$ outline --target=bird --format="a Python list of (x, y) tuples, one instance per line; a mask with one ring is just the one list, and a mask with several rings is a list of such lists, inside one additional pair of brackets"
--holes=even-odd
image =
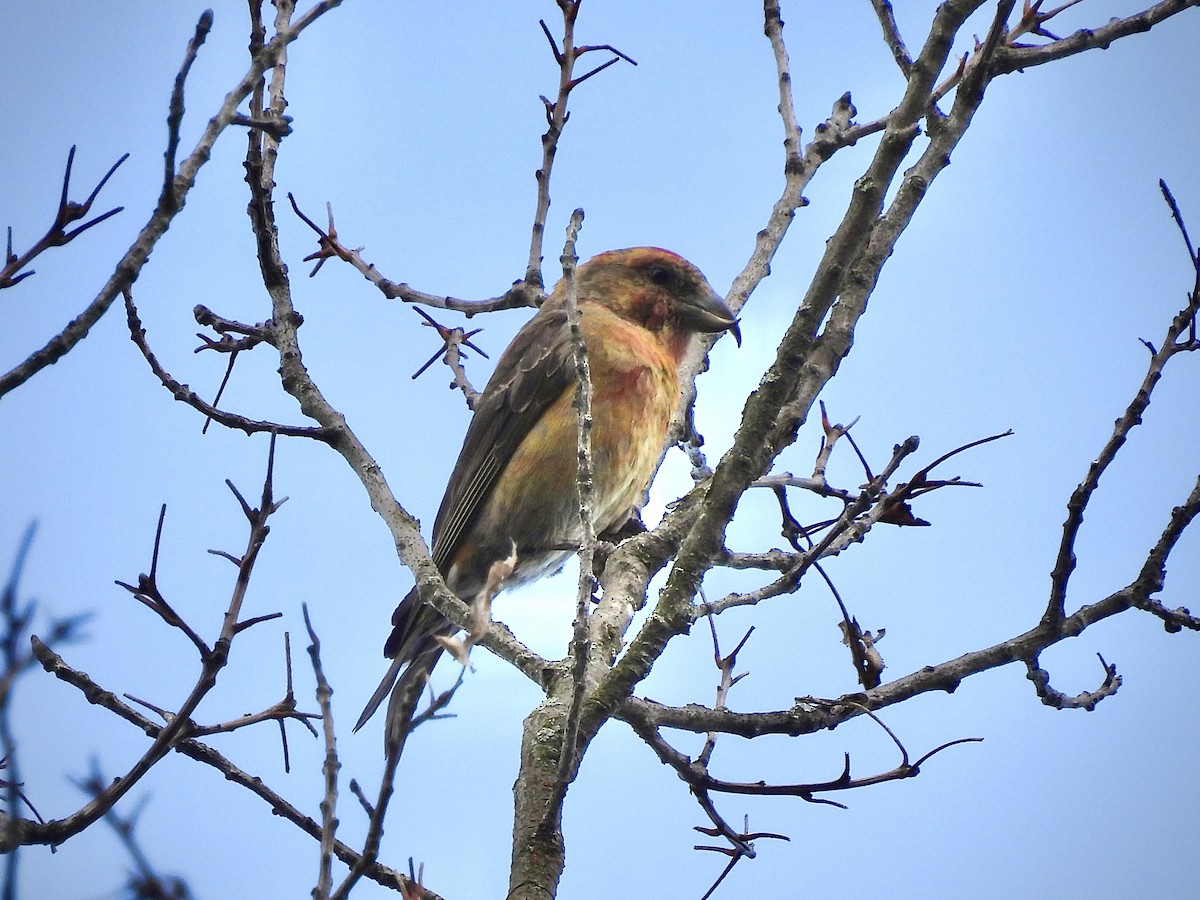
[[(575, 404), (577, 381), (564, 278), (506, 348), (478, 401), (432, 528), (432, 557), (449, 589), (470, 605), (483, 592), (520, 586), (560, 569), (582, 540), (578, 485), (578, 415)], [(578, 266), (573, 279), (592, 386), (593, 521), (596, 535), (618, 528), (636, 516), (661, 457), (680, 397), (679, 367), (695, 335), (730, 331), (740, 343), (737, 318), (696, 266), (674, 253), (655, 246), (606, 251)], [(360, 729), (391, 691), (384, 744), (402, 746), (425, 682), (457, 627), (421, 599), (415, 586), (396, 608), (383, 654), (393, 662), (354, 728)]]

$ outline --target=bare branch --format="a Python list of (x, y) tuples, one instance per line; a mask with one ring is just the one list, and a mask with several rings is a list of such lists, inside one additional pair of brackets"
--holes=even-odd
[(319, 250), (305, 258), (305, 261), (317, 260), (317, 265), (309, 275), (315, 275), (325, 260), (336, 257), (352, 265), (388, 299), (397, 299), (434, 308), (455, 310), (469, 315), (514, 308), (539, 306), (546, 296), (539, 285), (532, 285), (520, 280), (514, 282), (509, 290), (497, 296), (481, 300), (469, 300), (419, 291), (402, 282), (394, 282), (383, 276), (374, 265), (363, 260), (360, 249), (349, 249), (339, 241), (333, 223), (333, 212), (329, 206), (329, 231), (323, 229), (301, 211), (293, 195), (289, 192), (288, 197), (295, 214), (318, 235)]
[(579, 723), (586, 694), (587, 678), (592, 652), (589, 629), (589, 611), (598, 585), (595, 572), (596, 535), (593, 505), (595, 501), (594, 470), (592, 451), (592, 414), (593, 388), (587, 348), (583, 334), (575, 280), (577, 238), (584, 219), (583, 209), (576, 209), (571, 217), (561, 258), (567, 313), (574, 360), (576, 392), (574, 405), (577, 413), (577, 469), (576, 482), (579, 496), (580, 542), (576, 606), (570, 655), (571, 681), (570, 699), (562, 730), (563, 739), (553, 788), (549, 791), (541, 831), (560, 829), (562, 806), (567, 789), (577, 771), (581, 755), (579, 744)]
[[(1195, 337), (1196, 319), (1200, 308), (1200, 281), (1189, 297), (1188, 304), (1172, 320), (1160, 348), (1156, 349), (1147, 343), (1152, 352), (1145, 375), (1135, 395), (1116, 422), (1112, 433), (1088, 468), (1084, 478), (1074, 490), (1067, 504), (1068, 513), (1051, 577), (1051, 592), (1043, 621), (1052, 627), (1060, 626), (1064, 618), (1068, 583), (1076, 564), (1075, 545), (1087, 507), (1098, 486), (1101, 477), (1115, 459), (1133, 429), (1140, 424), (1165, 367), (1176, 354), (1200, 348), (1200, 344)], [(1160, 590), (1167, 556), (1184, 529), (1196, 514), (1196, 506), (1190, 500), (1177, 511), (1178, 519), (1151, 553), (1142, 576), (1157, 583)]]
[[(9, 821), (9, 827), (0, 832), (0, 852), (7, 852), (23, 844), (57, 844), (82, 831), (98, 820), (171, 750), (188, 738), (194, 725), (190, 716), (215, 685), (219, 674), (227, 663), (232, 641), (237, 632), (242, 604), (257, 555), (268, 532), (267, 520), (279, 505), (273, 501), (272, 481), (274, 441), (272, 437), (260, 508), (252, 511), (247, 548), (241, 558), (238, 577), (222, 622), (220, 633), (209, 652), (202, 652), (202, 671), (190, 693), (164, 727), (155, 731), (151, 745), (123, 776), (115, 780), (81, 809), (63, 818), (44, 823)], [(59, 677), (71, 675), (59, 657), (53, 654), (35, 637), (33, 641), (34, 653), (46, 669)], [(84, 676), (71, 682), (83, 688), (90, 701), (99, 704), (98, 694), (104, 693)]]
[(108, 170), (82, 204), (69, 201), (69, 188), (76, 148), (72, 146), (69, 151), (60, 198), (54, 221), (45, 234), (35, 242), (29, 250), (19, 255), (12, 250), (12, 227), (8, 227), (4, 266), (0, 268), (0, 289), (11, 287), (35, 273), (33, 270), (21, 271), (40, 254), (51, 248), (64, 246), (84, 232), (123, 211), (124, 207), (114, 207), (68, 232), (66, 226), (87, 216), (100, 192), (115, 172), (129, 157), (128, 153), (121, 156)]
[(248, 434), (261, 433), (308, 438), (328, 443), (333, 437), (327, 429), (255, 420), (236, 414), (220, 410), (200, 397), (186, 385), (179, 382), (163, 367), (149, 346), (145, 330), (140, 319), (129, 288), (124, 288), (123, 292), (129, 329), (131, 338), (160, 382), (176, 400), (183, 402), (205, 415), (207, 420), (215, 421), (229, 428), (241, 430)]
[(1058, 709), (1084, 709), (1091, 712), (1101, 700), (1116, 693), (1122, 683), (1122, 679), (1116, 672), (1116, 666), (1107, 664), (1102, 656), (1097, 654), (1105, 674), (1104, 681), (1096, 691), (1084, 692), (1072, 697), (1055, 690), (1050, 684), (1050, 677), (1048, 672), (1040, 667), (1037, 656), (1026, 661), (1027, 676), (1034, 685), (1037, 695), (1045, 705)]
[(899, 32), (891, 2), (887, 0), (870, 0), (880, 22), (885, 40), (902, 73), (906, 78), (910, 75), (913, 63), (907, 49)]
[[(540, 290), (544, 285), (541, 269), (543, 243), (550, 198), (549, 191), (553, 166), (562, 132), (569, 119), (568, 102), (572, 89), (620, 60), (636, 65), (634, 60), (607, 44), (575, 46), (575, 27), (582, 0), (561, 0), (558, 4), (562, 13), (563, 33), (561, 50), (544, 21), (539, 22), (550, 46), (555, 61), (559, 68), (559, 85), (554, 103), (542, 96), (548, 128), (541, 138), (542, 158), (540, 166), (536, 171), (537, 191), (529, 254), (523, 284)], [(574, 67), (580, 57), (591, 52), (609, 52), (614, 54), (612, 58), (581, 76), (574, 76)]]
[(87, 307), (45, 345), (8, 372), (0, 375), (0, 397), (19, 386), (47, 366), (56, 362), (74, 347), (109, 308), (118, 295), (136, 279), (155, 246), (183, 205), (183, 200), (194, 185), (199, 170), (209, 159), (216, 141), (237, 116), (237, 108), (254, 87), (264, 71), (274, 65), (289, 44), (300, 36), (304, 30), (326, 12), (340, 4), (340, 0), (320, 0), (288, 29), (278, 34), (253, 57), (250, 69), (226, 96), (218, 112), (210, 118), (196, 147), (178, 168), (167, 204), (160, 203), (129, 249), (117, 263), (108, 281)]
[[(227, 780), (244, 788), (261, 799), (272, 812), (291, 822), (315, 839), (321, 839), (321, 826), (298, 809), (284, 797), (267, 787), (262, 778), (245, 772), (208, 745), (196, 740), (183, 739), (174, 746), (175, 751), (193, 760), (213, 768)], [(91, 680), (86, 674), (69, 666), (61, 657), (34, 637), (33, 647), (35, 655), (46, 671), (82, 692), (90, 703), (98, 705), (134, 725), (153, 739), (159, 737), (166, 728), (145, 717)], [(367, 870), (366, 876), (386, 887), (397, 889), (406, 881), (401, 873), (375, 861)], [(334, 846), (335, 853), (342, 862), (352, 866), (359, 858), (359, 854), (352, 848), (337, 840)], [(29, 824), (17, 819), (8, 823), (13, 832), (13, 845), (39, 842), (24, 839)], [(438, 900), (431, 892), (428, 900)]]
[(320, 641), (312, 625), (307, 604), (302, 604), (303, 617), (310, 641), (308, 650), (317, 684), (317, 699), (320, 707), (325, 745), (325, 757), (322, 769), (325, 783), (325, 792), (320, 804), (321, 820), (320, 854), (317, 883), (313, 893), (314, 900), (322, 900), (329, 897), (332, 886), (332, 871), (331, 867), (336, 833), (337, 776), (341, 766), (338, 758), (331, 700), (333, 692), (324, 673), (320, 657)]
[[(990, 67), (994, 76), (1024, 70), (1093, 49), (1105, 49), (1119, 39), (1147, 31), (1169, 18), (1198, 5), (1197, 0), (1164, 0), (1138, 13), (1122, 18), (1114, 18), (1094, 28), (1080, 29), (1068, 37), (1035, 47), (1011, 45), (1000, 49)], [(1072, 4), (1064, 4), (1056, 13)]]
[[(786, 784), (770, 784), (762, 782), (733, 782), (713, 777), (702, 767), (670, 746), (658, 733), (654, 726), (633, 716), (624, 719), (655, 752), (663, 763), (670, 766), (686, 782), (699, 791), (762, 796), (795, 796), (807, 802), (840, 806), (844, 805), (815, 795), (860, 788), (880, 783), (914, 777), (920, 774), (920, 763), (946, 748), (964, 743), (979, 742), (978, 738), (958, 739), (941, 745), (923, 756), (918, 763), (911, 763), (901, 744), (902, 761), (891, 770), (859, 778), (851, 776), (849, 757), (847, 753), (842, 772), (835, 778), (821, 782)], [(863, 707), (859, 711), (879, 721), (867, 708)], [(889, 728), (889, 735), (895, 739)]]

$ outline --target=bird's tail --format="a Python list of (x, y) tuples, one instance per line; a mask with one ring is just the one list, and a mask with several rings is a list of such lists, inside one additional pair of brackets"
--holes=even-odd
[(456, 628), (438, 612), (420, 600), (416, 587), (400, 602), (392, 618), (393, 629), (385, 645), (385, 655), (391, 657), (391, 664), (354, 726), (357, 732), (374, 714), (390, 692), (386, 742), (391, 746), (399, 730), (406, 735), (429, 675), (442, 653), (442, 647), (435, 638), (452, 634)]
[(441, 646), (431, 639), (428, 648), (407, 664), (396, 680), (390, 694), (384, 728), (385, 752), (389, 758), (399, 758), (408, 736), (412, 730), (416, 711), (429, 679), (429, 675), (443, 652)]

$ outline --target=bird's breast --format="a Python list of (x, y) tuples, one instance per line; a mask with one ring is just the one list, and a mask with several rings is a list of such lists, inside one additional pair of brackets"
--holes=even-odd
[[(678, 401), (678, 378), (675, 362), (652, 334), (640, 327), (620, 320), (605, 323), (603, 335), (585, 332), (593, 390), (592, 410), (593, 518), (597, 534), (622, 523), (640, 505), (661, 454), (672, 414)], [(539, 419), (508, 462), (500, 482), (508, 489), (493, 493), (482, 515), (490, 535), (516, 534), (528, 537), (524, 552), (529, 566), (522, 566), (513, 582), (528, 581), (560, 566), (570, 551), (538, 552), (540, 548), (578, 543), (582, 533), (579, 516), (578, 471), (578, 418), (574, 403), (575, 389), (572, 385)]]

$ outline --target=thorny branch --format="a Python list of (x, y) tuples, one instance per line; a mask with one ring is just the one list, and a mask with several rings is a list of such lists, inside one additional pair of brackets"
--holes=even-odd
[[(150, 575), (142, 575), (138, 580), (138, 588), (123, 584), (168, 624), (181, 629), (198, 650), (202, 665), (201, 674), (188, 696), (174, 713), (167, 716), (167, 725), (154, 733), (151, 745), (121, 778), (115, 780), (81, 809), (63, 818), (39, 824), (28, 820), (11, 820), (0, 839), (0, 852), (7, 852), (23, 844), (58, 844), (87, 828), (100, 818), (170, 751), (192, 735), (195, 724), (190, 717), (203, 698), (215, 687), (218, 675), (228, 661), (232, 641), (237, 634), (262, 618), (241, 620), (241, 610), (255, 561), (268, 532), (267, 521), (287, 498), (275, 500), (273, 490), (274, 441), (272, 437), (260, 503), (257, 508), (251, 507), (232, 484), (227, 482), (249, 523), (249, 535), (246, 548), (240, 556), (222, 553), (238, 566), (238, 574), (218, 636), (210, 648), (167, 604), (157, 586), (156, 570), (162, 518), (160, 514)], [(49, 655), (38, 650), (46, 646), (34, 637), (34, 653), (47, 671), (61, 676), (62, 670)]]
[[(253, 55), (250, 69), (226, 96), (219, 110), (208, 121), (195, 149), (179, 166), (170, 186), (128, 250), (116, 264), (112, 275), (87, 307), (45, 345), (8, 372), (0, 375), (0, 397), (24, 383), (47, 366), (57, 362), (87, 335), (91, 328), (109, 308), (118, 295), (136, 279), (157, 243), (181, 209), (185, 198), (194, 185), (199, 170), (211, 157), (213, 147), (222, 133), (238, 119), (237, 109), (265, 71), (275, 65), (288, 46), (325, 13), (339, 5), (342, 0), (320, 0), (289, 27), (278, 32), (274, 38)], [(198, 21), (193, 39), (180, 71), (185, 73), (199, 47), (200, 38), (211, 26), (211, 12), (205, 12)], [(171, 121), (167, 146), (178, 143), (177, 123)]]
[[(538, 288), (544, 287), (541, 270), (543, 241), (550, 200), (549, 191), (552, 171), (562, 133), (569, 119), (568, 103), (571, 92), (579, 85), (593, 76), (622, 60), (636, 66), (635, 61), (609, 44), (575, 46), (575, 28), (582, 0), (556, 0), (564, 23), (561, 49), (544, 21), (539, 22), (559, 69), (559, 82), (557, 94), (553, 103), (545, 95), (540, 98), (545, 108), (547, 131), (541, 136), (542, 150), (541, 164), (536, 172), (537, 194), (529, 255), (524, 280), (525, 284)], [(575, 65), (584, 55), (596, 52), (611, 53), (611, 57), (582, 75), (575, 75)]]
[[(1175, 355), (1200, 349), (1196, 331), (1197, 314), (1200, 310), (1200, 267), (1176, 203), (1165, 183), (1160, 182), (1167, 203), (1188, 247), (1189, 260), (1195, 273), (1195, 280), (1186, 305), (1172, 320), (1160, 347), (1143, 340), (1150, 354), (1146, 373), (1135, 395), (1114, 425), (1114, 430), (1088, 469), (1085, 477), (1074, 490), (1067, 504), (1068, 512), (1051, 578), (1050, 598), (1043, 620), (1049, 627), (1060, 628), (1065, 617), (1066, 597), (1069, 580), (1076, 564), (1075, 547), (1086, 509), (1099, 484), (1100, 478), (1112, 463), (1134, 427), (1141, 423), (1165, 367)], [(1159, 571), (1145, 573), (1146, 577), (1157, 580), (1160, 589), (1166, 559), (1174, 540), (1160, 554), (1153, 554), (1147, 563)], [(1180, 524), (1179, 534), (1186, 525), (1189, 520)]]
[[(183, 402), (205, 415), (207, 420), (215, 421), (227, 427), (243, 431), (248, 434), (265, 432), (274, 435), (309, 438), (325, 442), (332, 440), (331, 432), (319, 427), (294, 425), (256, 420), (222, 410), (204, 400), (187, 385), (178, 381), (164, 368), (151, 349), (132, 296), (131, 288), (125, 287), (123, 291), (128, 324), (131, 339), (145, 358), (155, 376), (176, 400)], [(236, 349), (231, 352), (231, 366), (236, 354)], [(225, 384), (223, 380), (221, 391)]]
[[(284, 797), (268, 787), (262, 778), (245, 772), (207, 744), (186, 737), (173, 748), (180, 754), (216, 770), (227, 780), (244, 788), (264, 801), (273, 814), (283, 817), (317, 840), (321, 839), (321, 825), (298, 809)], [(45, 644), (34, 637), (33, 642), (34, 654), (45, 670), (81, 691), (89, 701), (104, 708), (137, 727), (153, 739), (165, 729), (98, 685), (85, 674), (69, 666)], [(365, 876), (387, 887), (396, 888), (404, 883), (403, 875), (376, 861), (368, 870)], [(337, 840), (333, 849), (339, 859), (350, 866), (360, 858), (356, 850)], [(431, 893), (427, 900), (438, 900)]]
[(44, 235), (40, 238), (26, 251), (20, 254), (14, 253), (12, 227), (8, 227), (4, 266), (0, 270), (0, 289), (8, 288), (35, 274), (35, 270), (21, 271), (40, 254), (51, 248), (64, 246), (84, 232), (123, 211), (123, 207), (115, 207), (70, 230), (66, 227), (88, 216), (94, 202), (105, 185), (116, 171), (129, 156), (126, 152), (111, 166), (82, 204), (69, 199), (70, 180), (77, 147), (72, 146), (68, 155), (59, 202), (54, 220)]
[[(606, 595), (644, 597), (646, 582), (672, 557), (678, 558), (662, 598), (615, 672), (594, 691), (579, 727), (585, 740), (608, 715), (626, 719), (696, 792), (785, 793), (816, 802), (830, 802), (811, 795), (914, 775), (921, 764), (945, 744), (911, 764), (901, 744), (902, 763), (893, 772), (864, 779), (850, 778), (848, 757), (841, 777), (817, 784), (768, 786), (721, 781), (706, 773), (716, 733), (804, 733), (862, 715), (928, 690), (953, 690), (962, 677), (1012, 661), (1024, 661), (1043, 699), (1056, 695), (1064, 705), (1083, 705), (1116, 689), (1120, 682), (1113, 667), (1104, 662), (1105, 682), (1097, 692), (1068, 699), (1052, 689), (1037, 662), (1039, 651), (1107, 616), (1137, 606), (1160, 616), (1169, 630), (1200, 625), (1187, 610), (1168, 611), (1151, 596), (1163, 587), (1166, 560), (1180, 535), (1200, 511), (1200, 483), (1172, 516), (1133, 584), (1068, 616), (1055, 586), (1046, 617), (1036, 629), (1004, 643), (833, 701), (799, 700), (795, 709), (777, 713), (735, 714), (723, 707), (725, 694), (739, 676), (732, 675), (734, 653), (730, 654), (715, 708), (671, 709), (632, 696), (632, 691), (671, 638), (686, 631), (694, 619), (701, 576), (709, 566), (737, 560), (790, 573), (797, 560), (793, 554), (730, 554), (724, 547), (724, 530), (744, 489), (765, 479), (777, 455), (792, 442), (813, 401), (851, 347), (855, 324), (895, 242), (966, 129), (990, 80), (999, 74), (1107, 44), (1134, 31), (1146, 29), (1196, 2), (1165, 2), (1108, 26), (1059, 39), (1046, 29), (1046, 21), (1074, 3), (1041, 14), (1040, 3), (1027, 4), (1016, 27), (1007, 25), (1014, 2), (1001, 2), (986, 37), (945, 82), (933, 84), (949, 58), (950, 45), (968, 16), (982, 5), (982, 0), (951, 0), (940, 7), (926, 44), (914, 59), (903, 43), (886, 0), (873, 1), (888, 44), (907, 83), (906, 95), (892, 114), (860, 126), (847, 93), (802, 153), (791, 97), (791, 82), (778, 3), (765, 0), (765, 28), (776, 58), (785, 135), (785, 188), (741, 275), (730, 291), (730, 306), (738, 310), (765, 273), (795, 211), (805, 204), (801, 191), (826, 158), (869, 134), (882, 133), (878, 150), (855, 190), (844, 224), (830, 241), (819, 269), (757, 397), (749, 404), (733, 453), (721, 462), (714, 475), (674, 509), (657, 530), (626, 542), (605, 578)], [(433, 569), (412, 518), (396, 503), (377, 466), (337, 412), (322, 397), (304, 369), (295, 335), (301, 320), (292, 307), (286, 272), (275, 243), (271, 191), (275, 146), (287, 127), (282, 94), (284, 34), (298, 35), (300, 28), (288, 24), (292, 4), (280, 1), (276, 39), (251, 50), (259, 69), (248, 84), (260, 86), (251, 116), (223, 112), (223, 124), (245, 124), (253, 130), (248, 164), (252, 194), (251, 214), (274, 310), (271, 344), (280, 352), (283, 385), (320, 424), (321, 437), (335, 447), (359, 473), (377, 511), (391, 526), (399, 554), (420, 578), (439, 587), (435, 604), (456, 622), (467, 615)], [(335, 255), (353, 263), (386, 294), (444, 307), (465, 302), (419, 294), (384, 280), (354, 252), (338, 245), (331, 215), (328, 235), (309, 222), (320, 236), (319, 260)], [(539, 200), (526, 279), (496, 300), (540, 298), (540, 245), (549, 176), (553, 147), (539, 173)], [(314, 822), (300, 826), (323, 840), (323, 867), (327, 865), (329, 842), (354, 871), (339, 893), (347, 892), (357, 874), (380, 872), (370, 840), (363, 854), (344, 851)], [(197, 751), (185, 705), (162, 727), (146, 725), (157, 746)], [(665, 743), (656, 732), (662, 726), (708, 732), (701, 768)], [(174, 122), (168, 147), (166, 185), (159, 211), (170, 213), (181, 205), (180, 178), (186, 181), (189, 158), (172, 177), (178, 122)], [(489, 630), (490, 639), (529, 676), (544, 686), (546, 664), (515, 643), (504, 644), (500, 626)], [(1166, 341), (1162, 352), (1148, 344), (1152, 359), (1195, 347), (1195, 292), (1180, 331)], [(140, 252), (121, 261), (99, 317), (118, 291), (127, 289), (157, 238), (155, 234)], [(937, 460), (891, 495), (893, 513), (911, 497), (958, 481), (930, 482), (927, 477)], [(562, 50), (550, 39), (557, 62), (591, 50), (608, 50), (617, 55), (583, 76), (568, 78), (568, 90), (625, 56), (609, 47), (576, 47), (567, 39)], [(0, 380), (0, 395), (64, 353), (90, 328), (90, 322), (54, 358), (23, 365)], [(794, 550), (814, 561), (834, 545), (813, 542), (808, 529), (796, 523)], [(930, 145), (894, 188), (899, 165), (912, 148), (924, 119)], [(749, 853), (741, 850), (757, 836), (724, 824), (715, 831), (734, 841), (729, 867)], [(37, 641), (34, 650), (47, 668), (75, 684), (87, 684)], [(174, 614), (156, 587), (138, 597), (170, 623)], [(193, 633), (189, 635), (205, 659), (229, 650), (224, 630), (211, 651)], [(235, 354), (250, 344), (223, 336), (206, 348)], [(262, 107), (261, 73), (274, 66), (270, 108)], [(569, 39), (579, 4), (560, 0)], [(1026, 33), (1050, 39), (1049, 44), (1023, 48), (1014, 41)], [(237, 558), (225, 553), (247, 577), (256, 547)], [(823, 488), (825, 495), (839, 498), (847, 511), (863, 498)], [(241, 623), (233, 606), (226, 620), (230, 638), (254, 619)], [(181, 86), (202, 37), (197, 37), (177, 81)], [(876, 502), (894, 469), (867, 479), (877, 481)], [(954, 91), (953, 108), (944, 116), (935, 105)], [(1069, 566), (1064, 563), (1065, 574), (1055, 576), (1065, 594)], [(556, 106), (545, 100), (552, 133)], [(567, 118), (564, 104), (554, 143)], [(98, 700), (110, 708), (124, 705), (114, 699)], [(151, 222), (164, 230), (171, 215)], [(838, 533), (851, 534), (853, 515)], [(381, 821), (386, 799), (372, 811)], [(839, 519), (821, 526), (835, 533)], [(321, 3), (317, 15), (337, 3)], [(255, 512), (238, 496), (248, 516)], [(796, 522), (784, 505), (785, 521)], [(823, 470), (810, 484), (824, 482)], [(89, 697), (103, 693), (92, 684)], [(884, 195), (895, 196), (885, 210)], [(809, 545), (800, 553), (801, 535)], [(1184, 231), (1194, 264), (1196, 256)], [(723, 659), (713, 644), (719, 667)]]
[(338, 258), (352, 265), (388, 299), (397, 299), (430, 307), (458, 311), (470, 316), (480, 313), (523, 307), (538, 307), (545, 298), (542, 288), (517, 280), (509, 290), (498, 296), (480, 300), (469, 300), (419, 291), (402, 282), (394, 282), (383, 276), (374, 265), (365, 261), (360, 253), (362, 248), (350, 249), (339, 242), (333, 219), (332, 205), (327, 204), (329, 229), (323, 229), (301, 211), (293, 195), (289, 192), (288, 197), (294, 213), (318, 235), (319, 250), (304, 258), (305, 262), (316, 260), (317, 264), (309, 275), (314, 277), (326, 259)]
[[(940, 745), (912, 762), (904, 746), (892, 730), (867, 708), (859, 706), (860, 711), (875, 721), (896, 745), (901, 754), (900, 764), (885, 772), (859, 778), (851, 777), (850, 756), (845, 753), (843, 769), (838, 777), (829, 781), (799, 784), (769, 784), (761, 781), (749, 783), (731, 782), (711, 776), (709, 767), (717, 739), (718, 730), (709, 731), (701, 752), (693, 759), (677, 750), (659, 734), (658, 727), (647, 717), (628, 715), (622, 717), (650, 747), (664, 764), (670, 766), (689, 788), (712, 823), (712, 828), (696, 826), (696, 830), (713, 837), (723, 837), (729, 846), (699, 846), (695, 849), (720, 852), (730, 857), (730, 861), (704, 896), (709, 897), (736, 863), (744, 858), (755, 858), (754, 840), (765, 838), (789, 840), (786, 836), (767, 832), (749, 833), (748, 825), (740, 831), (735, 830), (717, 810), (711, 796), (713, 792), (749, 795), (796, 796), (808, 802), (845, 808), (843, 804), (816, 794), (855, 789), (884, 782), (911, 778), (919, 774), (921, 765), (935, 755), (952, 746), (982, 740), (978, 738), (957, 739)], [(713, 711), (719, 713), (727, 709), (726, 702), (730, 689), (749, 673), (734, 674), (738, 654), (750, 637), (751, 629), (728, 655), (722, 656), (715, 627), (710, 617), (709, 622), (714, 647), (714, 662), (720, 674)]]

